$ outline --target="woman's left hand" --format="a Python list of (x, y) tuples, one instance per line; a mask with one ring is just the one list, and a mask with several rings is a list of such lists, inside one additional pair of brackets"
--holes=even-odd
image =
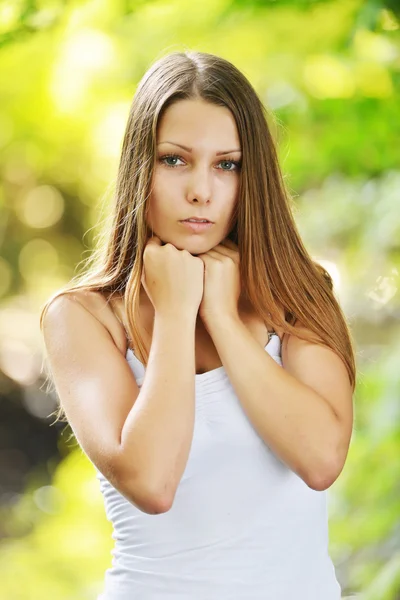
[(199, 307), (199, 315), (205, 324), (209, 323), (213, 320), (218, 319), (222, 316), (238, 316), (238, 303), (241, 291), (240, 279), (238, 246), (228, 238), (227, 238), (206, 253), (196, 255), (202, 259), (205, 266), (204, 271), (204, 280), (203, 295), (201, 303)]

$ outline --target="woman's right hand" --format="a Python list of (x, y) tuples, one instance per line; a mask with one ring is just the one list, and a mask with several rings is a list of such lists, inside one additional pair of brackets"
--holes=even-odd
[(196, 316), (203, 296), (204, 264), (201, 258), (193, 256), (186, 250), (179, 250), (169, 242), (162, 246), (161, 239), (154, 235), (147, 243), (143, 255), (143, 268), (141, 282), (154, 307), (157, 314), (179, 315), (183, 312)]

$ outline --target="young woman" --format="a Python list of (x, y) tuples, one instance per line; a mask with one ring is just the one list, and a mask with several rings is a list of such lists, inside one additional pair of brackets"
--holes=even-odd
[(113, 566), (106, 571), (103, 600), (223, 600), (339, 600), (341, 592), (329, 554), (326, 492), (344, 467), (352, 432), (355, 359), (348, 325), (332, 289), (332, 278), (308, 255), (295, 226), (263, 105), (246, 77), (230, 63), (217, 56), (190, 51), (172, 53), (155, 62), (141, 80), (134, 97), (123, 142), (110, 229), (84, 274), (47, 301), (40, 317), (52, 378), (61, 403), (57, 418), (66, 417), (80, 446), (94, 465), (104, 498), (107, 517), (114, 526)]

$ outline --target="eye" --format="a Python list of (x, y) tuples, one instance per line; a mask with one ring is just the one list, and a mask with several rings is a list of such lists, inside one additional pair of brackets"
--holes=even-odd
[[(160, 157), (159, 162), (163, 164), (169, 168), (175, 168), (179, 166), (178, 164), (171, 164), (164, 161), (172, 160), (176, 161), (177, 160), (183, 160), (180, 156), (173, 154), (168, 154)], [(237, 161), (232, 159), (224, 159), (219, 162), (219, 164), (223, 163), (234, 166), (234, 168), (223, 168), (219, 170), (228, 172), (232, 172), (240, 170), (241, 165), (241, 161)]]
[(227, 171), (239, 170), (241, 166), (241, 162), (240, 161), (236, 161), (232, 159), (226, 159), (219, 162), (223, 163), (227, 163), (232, 165), (236, 168), (234, 169), (221, 169)]
[(159, 158), (159, 161), (164, 164), (165, 164), (165, 166), (172, 168), (179, 166), (175, 164), (170, 164), (163, 162), (168, 159), (172, 159), (176, 160), (176, 159), (180, 160), (178, 159), (182, 158), (177, 155), (169, 154), (167, 155), (165, 155)]

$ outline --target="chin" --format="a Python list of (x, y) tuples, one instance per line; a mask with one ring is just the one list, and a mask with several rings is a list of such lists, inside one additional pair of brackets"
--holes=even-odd
[(195, 255), (206, 252), (212, 248), (220, 242), (215, 243), (211, 241), (205, 236), (192, 236), (185, 240), (166, 239), (158, 235), (163, 245), (169, 243), (176, 247), (179, 250), (187, 250), (190, 254)]
[(206, 253), (220, 243), (219, 241), (211, 241), (205, 237), (202, 239), (192, 239), (189, 243), (183, 244), (181, 249), (185, 249), (189, 252), (194, 256), (202, 253)]

